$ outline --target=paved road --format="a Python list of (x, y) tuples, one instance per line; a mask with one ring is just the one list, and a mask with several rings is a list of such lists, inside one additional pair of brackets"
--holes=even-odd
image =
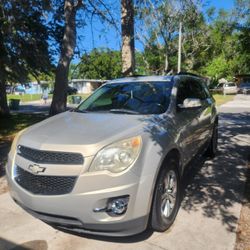
[[(27, 102), (20, 104), (19, 109), (18, 111), (14, 110), (11, 112), (18, 113), (26, 113), (39, 114), (37, 113), (49, 114), (49, 111), (51, 103), (51, 101), (53, 100), (49, 99), (46, 104), (45, 104), (43, 100), (42, 100)], [(67, 104), (67, 109), (75, 108), (78, 105), (71, 104)]]
[(7, 193), (0, 196), (0, 249), (21, 249), (21, 246), (33, 249), (45, 250), (70, 249), (137, 249), (141, 249), (145, 250), (149, 249), (194, 250), (199, 249), (210, 250), (233, 250), (235, 242), (237, 223), (240, 215), (241, 203), (243, 199), (243, 195), (247, 155), (250, 151), (250, 96), (237, 96), (235, 100), (220, 107), (221, 117), (220, 121), (219, 152), (218, 156), (213, 160), (209, 160), (203, 158), (195, 161), (189, 166), (190, 170), (185, 174), (184, 185), (185, 191), (180, 211), (174, 224), (168, 232), (163, 233), (159, 233), (147, 231), (140, 235), (123, 239), (118, 239), (103, 237), (86, 236), (80, 237), (60, 232), (35, 219), (21, 209), (12, 201)]

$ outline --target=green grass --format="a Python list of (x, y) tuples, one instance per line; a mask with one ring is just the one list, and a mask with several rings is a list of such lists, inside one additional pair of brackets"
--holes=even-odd
[[(13, 99), (18, 99), (22, 102), (27, 102), (41, 100), (41, 98), (42, 94), (26, 94), (20, 95), (8, 94), (7, 97), (8, 100)], [(52, 98), (52, 95), (49, 95), (49, 98)]]
[(0, 140), (11, 140), (16, 133), (23, 129), (40, 121), (41, 121), (48, 117), (47, 116), (43, 114), (21, 114), (17, 113), (19, 114), (13, 114), (9, 117), (0, 118)]
[(225, 103), (233, 100), (235, 96), (236, 95), (225, 95), (217, 94), (213, 94), (213, 96), (216, 102), (217, 106), (219, 106)]

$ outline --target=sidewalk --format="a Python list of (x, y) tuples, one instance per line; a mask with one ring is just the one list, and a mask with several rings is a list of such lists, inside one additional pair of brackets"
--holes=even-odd
[[(32, 101), (28, 102), (24, 102), (20, 104), (19, 109), (20, 110), (13, 110), (10, 112), (15, 113), (36, 113), (34, 114), (41, 113), (48, 114), (50, 109), (50, 104), (51, 106), (52, 99), (48, 99), (46, 105), (43, 100)], [(67, 104), (67, 109), (71, 109), (76, 107), (78, 105), (71, 104)]]

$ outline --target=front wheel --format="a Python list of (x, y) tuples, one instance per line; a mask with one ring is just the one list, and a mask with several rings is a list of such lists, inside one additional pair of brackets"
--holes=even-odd
[(168, 229), (173, 223), (178, 211), (180, 203), (180, 178), (178, 170), (178, 161), (173, 158), (169, 158), (164, 165), (160, 171), (157, 181), (155, 189), (152, 207), (151, 216), (151, 228), (157, 231), (162, 232)]
[(217, 151), (218, 143), (218, 125), (217, 121), (214, 125), (212, 137), (211, 139), (208, 147), (206, 153), (207, 156), (212, 158), (215, 157)]

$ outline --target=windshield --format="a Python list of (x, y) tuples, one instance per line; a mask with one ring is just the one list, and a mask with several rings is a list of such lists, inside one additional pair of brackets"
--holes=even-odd
[(97, 90), (78, 107), (75, 111), (82, 112), (110, 112), (117, 113), (140, 114), (158, 114), (162, 113), (166, 111), (169, 105), (170, 95), (171, 95), (172, 83), (170, 82), (131, 82), (127, 83), (118, 83), (106, 84)]

